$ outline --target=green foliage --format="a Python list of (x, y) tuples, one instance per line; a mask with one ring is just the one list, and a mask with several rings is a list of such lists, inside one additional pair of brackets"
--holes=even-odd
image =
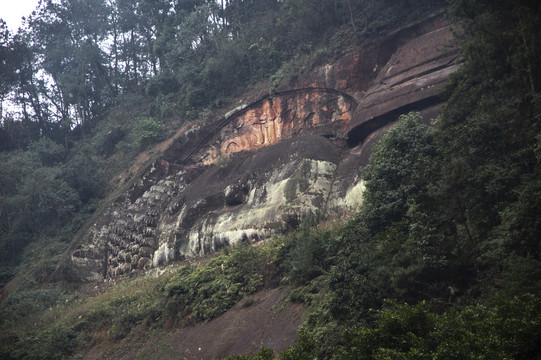
[(291, 347), (281, 354), (281, 359), (312, 359), (317, 358), (340, 359), (499, 359), (507, 358), (520, 359), (531, 359), (538, 358), (541, 333), (540, 301), (538, 296), (527, 295), (519, 297), (497, 297), (488, 305), (473, 305), (458, 309), (452, 308), (442, 312), (435, 311), (424, 301), (414, 305), (388, 300), (380, 310), (372, 309), (374, 319), (370, 326), (349, 327), (343, 330), (339, 343), (334, 343), (330, 348), (328, 341), (318, 341), (317, 336), (301, 330), (297, 345)]
[[(160, 301), (154, 296), (145, 292), (144, 290), (137, 290), (128, 295), (120, 294), (97, 304), (87, 311), (84, 317), (77, 320), (75, 328), (83, 334), (90, 334), (101, 331), (106, 330), (107, 337), (110, 341), (117, 342), (127, 337), (139, 328), (144, 327), (150, 327), (151, 324), (156, 324), (163, 314), (163, 310), (160, 306)], [(156, 289), (152, 287), (148, 290), (155, 291)], [(144, 288), (144, 279), (142, 285)]]
[(273, 349), (263, 348), (258, 352), (250, 355), (234, 355), (224, 359), (225, 360), (271, 360), (275, 359), (275, 355)]
[(441, 296), (441, 288), (449, 287), (449, 262), (442, 260), (450, 255), (447, 248), (441, 244), (442, 239), (432, 234), (431, 229), (445, 230), (444, 224), (433, 209), (433, 202), (428, 193), (430, 181), (437, 179), (439, 157), (432, 129), (421, 123), (419, 115), (414, 113), (399, 117), (400, 123), (383, 136), (375, 148), (369, 164), (362, 172), (366, 182), (363, 206), (357, 218), (342, 228), (334, 246), (338, 248), (337, 256), (341, 259), (330, 273), (329, 284), (335, 296), (331, 309), (334, 316), (342, 320), (357, 321), (369, 317), (368, 309), (377, 308), (385, 297), (406, 299), (410, 301), (419, 300), (419, 296), (428, 296), (433, 290), (437, 296)]
[(312, 228), (303, 223), (300, 227), (299, 231), (292, 233), (287, 236), (287, 245), (289, 248), (283, 263), (284, 268), (288, 277), (293, 284), (299, 285), (303, 285), (320, 276), (328, 272), (332, 263), (332, 252), (330, 247), (332, 243), (329, 238), (333, 233), (330, 231), (324, 231), (316, 228)]
[(9, 93), (11, 89), (16, 83), (17, 76), (16, 73), (19, 66), (20, 68), (20, 60), (17, 53), (16, 44), (11, 35), (5, 21), (1, 18), (0, 23), (0, 55), (3, 60), (0, 66), (0, 78), (2, 79), (0, 83), (0, 102), (3, 101), (5, 96)]
[(378, 243), (355, 221), (350, 221), (340, 231), (334, 246), (338, 248), (337, 257), (342, 260), (337, 262), (337, 266), (333, 268), (328, 280), (334, 298), (330, 310), (333, 317), (344, 321), (358, 321), (368, 315), (368, 309), (378, 307), (383, 297), (381, 293), (388, 290), (387, 284), (380, 279), (376, 254), (378, 250)]
[(32, 314), (36, 314), (65, 301), (69, 297), (60, 290), (52, 289), (50, 290), (26, 290), (10, 295), (2, 304), (0, 308), (0, 318), (6, 321), (18, 322)]
[[(72, 147), (69, 154), (65, 148), (47, 137), (43, 137), (39, 140), (29, 145), (27, 150), (0, 154), (2, 160), (0, 176), (0, 225), (3, 230), (0, 234), (0, 264), (11, 269), (21, 261), (28, 261), (23, 268), (29, 272), (36, 271), (29, 277), (36, 277), (22, 286), (28, 285), (45, 279), (57, 265), (49, 263), (55, 261), (60, 253), (54, 253), (54, 250), (62, 252), (75, 232), (93, 209), (94, 201), (102, 195), (104, 183), (99, 164), (84, 151), (88, 148), (82, 143)], [(24, 251), (28, 245), (38, 243), (41, 251)]]
[[(436, 129), (427, 129), (412, 113), (382, 138), (363, 174), (367, 181), (363, 207), (358, 215), (329, 238), (338, 249), (329, 276), (320, 276), (293, 293), (296, 299), (305, 301), (310, 309), (299, 344), (283, 354), (294, 353), (294, 357), (352, 359), (412, 359), (537, 358), (539, 351), (539, 231), (539, 116), (538, 95), (540, 69), (531, 56), (539, 56), (539, 39), (532, 29), (541, 22), (539, 3), (503, 1), (497, 3), (481, 1), (454, 1), (452, 11), (461, 21), (464, 30), (459, 35), (466, 60), (446, 91), (449, 101)], [(306, 295), (311, 287), (326, 288), (319, 299), (332, 298), (328, 305), (318, 306)], [(337, 338), (332, 336), (337, 329), (356, 328)], [(405, 301), (419, 305), (401, 305)], [(485, 304), (461, 307), (469, 303)]]
[(363, 201), (363, 218), (369, 228), (376, 233), (392, 223), (403, 220), (412, 204), (419, 201), (418, 197), (425, 194), (430, 180), (437, 176), (438, 170), (438, 153), (433, 133), (433, 129), (421, 122), (420, 114), (415, 113), (399, 116), (399, 124), (388, 131), (374, 148), (369, 164), (362, 172), (363, 177), (366, 181), (366, 192)]
[(72, 330), (61, 325), (51, 325), (48, 330), (36, 331), (30, 336), (24, 337), (20, 337), (15, 333), (2, 334), (0, 338), (0, 356), (4, 359), (19, 359), (32, 360), (45, 359), (49, 360), (64, 359), (71, 359), (73, 354), (80, 342), (76, 335)]
[(171, 279), (163, 288), (164, 293), (167, 300), (167, 311), (168, 315), (182, 319), (187, 317), (197, 321), (209, 320), (220, 315), (245, 296), (251, 294), (260, 289), (266, 284), (272, 282), (278, 271), (276, 263), (278, 248), (272, 245), (257, 249), (248, 244), (242, 243), (229, 255), (221, 255), (211, 260), (206, 266), (195, 268), (183, 267), (176, 276)]
[(525, 296), (518, 298), (498, 298), (496, 304), (489, 306), (470, 306), (460, 310), (451, 309), (441, 314), (431, 311), (424, 302), (415, 305), (388, 303), (383, 309), (378, 310), (373, 328), (360, 328), (346, 333), (345, 344), (340, 347), (336, 355), (337, 359), (468, 359), (538, 358), (539, 353), (539, 341), (541, 334), (540, 300), (534, 296)]
[(68, 184), (76, 191), (80, 199), (83, 204), (88, 204), (94, 199), (100, 199), (104, 194), (105, 184), (103, 171), (99, 166), (103, 163), (91, 155), (93, 150), (88, 143), (79, 142), (71, 151), (69, 160), (63, 170), (63, 177)]
[(50, 168), (42, 167), (37, 169), (29, 176), (25, 178), (20, 189), (19, 194), (21, 202), (21, 209), (29, 218), (29, 224), (32, 231), (38, 231), (56, 222), (63, 223), (67, 222), (69, 218), (80, 206), (80, 201), (78, 195), (66, 182), (61, 179), (57, 168)]
[(21, 358), (27, 360), (37, 360), (41, 359), (46, 360), (59, 360), (70, 359), (77, 345), (77, 341), (73, 331), (62, 326), (54, 326), (49, 329), (33, 337), (27, 338), (25, 339), (19, 344), (20, 348), (14, 352), (15, 358)]
[(130, 136), (137, 149), (141, 150), (152, 144), (162, 140), (165, 134), (165, 126), (157, 121), (151, 118), (141, 118), (136, 121), (133, 126)]
[(454, 76), (447, 90), (448, 102), (439, 127), (438, 137), (445, 156), (441, 180), (438, 184), (437, 200), (449, 204), (444, 209), (446, 216), (452, 218), (457, 228), (458, 239), (478, 270), (490, 278), (501, 271), (501, 264), (511, 253), (528, 258), (540, 252), (538, 215), (539, 161), (535, 154), (540, 128), (537, 94), (541, 82), (540, 69), (533, 59), (541, 53), (539, 39), (533, 30), (541, 21), (538, 4), (526, 1), (502, 1), (495, 4), (484, 1), (455, 1), (451, 13), (460, 20), (465, 30), (459, 37), (462, 49), (467, 61)]
[(320, 346), (316, 340), (301, 330), (298, 334), (298, 340), (295, 345), (290, 347), (283, 352), (280, 357), (281, 360), (312, 360), (318, 358), (318, 351)]

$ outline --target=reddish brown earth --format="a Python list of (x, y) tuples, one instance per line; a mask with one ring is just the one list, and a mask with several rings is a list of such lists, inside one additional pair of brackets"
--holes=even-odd
[[(304, 318), (304, 309), (302, 304), (292, 304), (287, 301), (287, 286), (271, 289), (266, 289), (242, 300), (221, 316), (208, 322), (173, 330), (160, 341), (162, 345), (166, 344), (172, 346), (180, 355), (179, 359), (193, 360), (206, 359), (218, 359), (237, 354), (243, 355), (258, 352), (263, 347), (272, 349), (276, 353), (280, 353), (296, 341), (296, 333)], [(152, 349), (152, 345), (132, 346), (128, 353), (118, 356), (111, 343), (108, 347), (96, 347), (84, 356), (84, 360), (112, 359), (131, 360), (143, 349), (148, 348)]]
[(221, 358), (237, 354), (246, 354), (259, 351), (262, 347), (271, 348), (277, 353), (281, 352), (296, 341), (296, 333), (303, 320), (303, 306), (299, 304), (290, 304), (285, 301), (287, 288), (282, 287), (263, 291), (243, 300), (223, 315), (207, 323), (199, 324), (195, 326), (181, 329), (171, 335), (167, 341), (171, 345), (180, 351), (182, 359), (192, 360)]

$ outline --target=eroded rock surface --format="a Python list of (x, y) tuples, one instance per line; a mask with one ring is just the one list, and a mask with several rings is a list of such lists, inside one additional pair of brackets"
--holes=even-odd
[(368, 159), (370, 146), (401, 114), (414, 110), (420, 111), (428, 121), (436, 115), (441, 104), (438, 94), (445, 82), (458, 65), (458, 52), (450, 45), (452, 38), (449, 29), (438, 16), (395, 32), (381, 41), (345, 55), (334, 64), (321, 67), (305, 78), (255, 102), (244, 104), (204, 126), (191, 129), (177, 139), (130, 190), (116, 200), (83, 237), (68, 261), (59, 268), (60, 272), (69, 268), (70, 276), (88, 280), (98, 280), (162, 265), (172, 261), (200, 256), (240, 241), (258, 241), (295, 224), (310, 213), (320, 213), (336, 218), (351, 215), (361, 203), (363, 186), (358, 170)]

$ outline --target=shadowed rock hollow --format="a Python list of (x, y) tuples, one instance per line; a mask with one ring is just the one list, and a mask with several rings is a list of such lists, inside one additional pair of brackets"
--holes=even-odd
[(396, 31), (378, 42), (350, 52), (333, 64), (316, 69), (309, 75), (293, 84), (282, 85), (276, 93), (239, 107), (203, 126), (193, 128), (179, 136), (132, 188), (114, 202), (72, 249), (70, 258), (58, 267), (57, 275), (81, 280), (96, 281), (142, 269), (159, 266), (173, 261), (201, 256), (243, 240), (258, 241), (297, 223), (308, 214), (317, 212), (335, 218), (345, 217), (357, 210), (362, 200), (363, 185), (357, 170), (367, 162), (371, 146), (396, 120), (399, 114), (419, 110), (427, 122), (437, 115), (442, 100), (437, 95), (449, 76), (458, 67), (459, 54), (451, 44), (452, 37), (448, 26), (437, 16)]

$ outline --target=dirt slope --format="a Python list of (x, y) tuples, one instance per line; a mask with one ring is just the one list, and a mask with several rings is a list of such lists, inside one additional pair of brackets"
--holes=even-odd
[[(221, 316), (209, 322), (183, 328), (174, 329), (168, 333), (165, 338), (160, 340), (160, 343), (170, 345), (180, 353), (179, 359), (194, 360), (218, 359), (230, 356), (234, 354), (247, 354), (259, 351), (263, 347), (273, 349), (276, 353), (280, 353), (295, 342), (297, 331), (304, 319), (304, 307), (300, 304), (292, 304), (287, 301), (287, 286), (271, 289), (266, 289), (242, 300)], [(147, 344), (142, 347), (133, 347), (131, 351), (120, 356), (113, 349), (96, 348), (85, 355), (84, 360), (111, 359), (131, 360), (135, 358), (142, 349), (152, 346)]]

